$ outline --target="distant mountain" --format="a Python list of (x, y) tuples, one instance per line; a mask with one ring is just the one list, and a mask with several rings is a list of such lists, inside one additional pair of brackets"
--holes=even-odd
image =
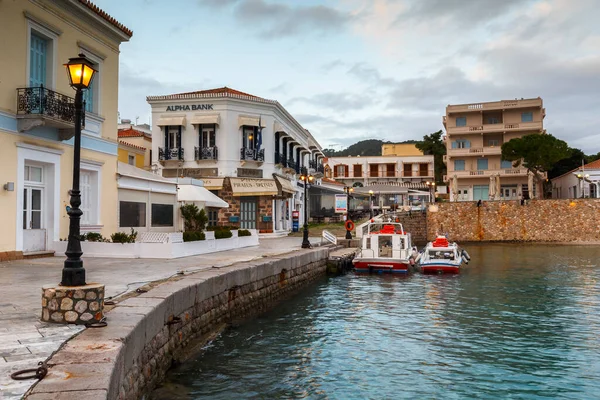
[[(369, 139), (367, 140), (363, 140), (356, 143), (343, 150), (337, 151), (333, 149), (324, 149), (323, 151), (324, 155), (328, 157), (343, 156), (381, 156), (381, 150), (382, 144), (387, 144), (392, 142), (375, 139)], [(415, 140), (409, 140), (399, 143), (406, 144), (415, 144), (419, 142)]]

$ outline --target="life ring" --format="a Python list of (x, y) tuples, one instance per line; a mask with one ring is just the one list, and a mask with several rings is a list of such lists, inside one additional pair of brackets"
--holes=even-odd
[(354, 230), (355, 225), (352, 220), (347, 220), (345, 224), (345, 227), (347, 231), (351, 231)]

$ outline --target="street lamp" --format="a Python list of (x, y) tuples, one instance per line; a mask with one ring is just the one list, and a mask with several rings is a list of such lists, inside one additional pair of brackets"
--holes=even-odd
[(590, 180), (589, 179), (589, 174), (577, 173), (576, 176), (579, 180), (580, 184), (581, 198), (585, 198), (584, 194), (585, 190), (584, 189), (584, 181)]
[(435, 182), (431, 182), (427, 181), (426, 184), (428, 187), (430, 198), (430, 202), (433, 203), (434, 203), (435, 197)]
[[(350, 210), (350, 194), (354, 189), (351, 187), (346, 186), (345, 188), (344, 186), (344, 191), (346, 192), (347, 198), (347, 206), (346, 221), (350, 221), (349, 208)], [(347, 229), (345, 238), (348, 239), (352, 239), (352, 235), (350, 230)]]
[(67, 212), (69, 216), (69, 229), (67, 249), (65, 253), (67, 257), (63, 266), (61, 286), (86, 286), (85, 271), (81, 257), (83, 253), (81, 249), (80, 236), (80, 218), (83, 213), (80, 209), (81, 201), (81, 194), (79, 189), (80, 183), (80, 154), (83, 99), (83, 90), (88, 89), (92, 81), (96, 71), (93, 67), (93, 65), (83, 54), (79, 54), (80, 57), (70, 58), (68, 63), (64, 64), (67, 70), (70, 86), (76, 90), (75, 101), (75, 126), (74, 145), (73, 178), (72, 190), (70, 192), (70, 208)]
[(299, 178), (304, 184), (304, 222), (303, 235), (303, 239), (301, 247), (304, 248), (310, 248), (311, 246), (309, 239), (308, 221), (307, 216), (308, 218), (307, 197), (307, 190), (308, 184), (314, 180), (314, 177), (311, 175), (302, 174)]
[(373, 216), (373, 200), (372, 202), (373, 194), (374, 194), (373, 190), (369, 190), (369, 203), (370, 217), (372, 220)]

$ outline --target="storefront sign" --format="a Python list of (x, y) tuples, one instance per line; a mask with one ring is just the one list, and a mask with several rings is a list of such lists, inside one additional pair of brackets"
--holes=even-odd
[(187, 177), (196, 179), (200, 179), (203, 177), (209, 177), (218, 176), (218, 168), (187, 168), (183, 169), (165, 168), (163, 171), (163, 177), (169, 177), (167, 178), (176, 177)]
[(166, 111), (188, 111), (209, 110), (213, 110), (213, 104), (201, 104), (197, 105), (179, 105), (167, 106)]
[(346, 213), (347, 211), (347, 195), (345, 194), (335, 194), (335, 213)]
[(262, 169), (242, 168), (238, 168), (237, 175), (239, 177), (263, 178), (263, 171)]
[(230, 178), (230, 182), (234, 196), (251, 196), (274, 195), (278, 195), (278, 190), (275, 181), (272, 179), (261, 179), (239, 178)]

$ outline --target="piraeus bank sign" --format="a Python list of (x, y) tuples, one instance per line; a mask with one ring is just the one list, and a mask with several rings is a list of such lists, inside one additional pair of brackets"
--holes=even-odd
[(179, 105), (167, 106), (166, 111), (187, 111), (208, 110), (213, 110), (213, 104), (201, 104), (197, 105)]

